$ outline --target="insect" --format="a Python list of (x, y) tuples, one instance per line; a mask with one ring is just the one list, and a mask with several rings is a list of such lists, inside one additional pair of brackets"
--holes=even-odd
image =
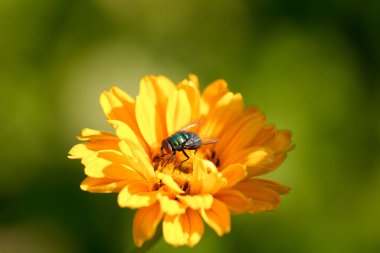
[(164, 167), (175, 157), (176, 151), (180, 151), (186, 156), (185, 160), (181, 162), (181, 164), (190, 159), (185, 150), (195, 150), (195, 154), (198, 148), (204, 145), (216, 143), (220, 139), (216, 138), (211, 138), (203, 139), (195, 133), (188, 130), (199, 125), (201, 121), (195, 121), (197, 122), (191, 123), (167, 138), (161, 142), (161, 151), (165, 151), (166, 153), (171, 154), (170, 158), (165, 163)]

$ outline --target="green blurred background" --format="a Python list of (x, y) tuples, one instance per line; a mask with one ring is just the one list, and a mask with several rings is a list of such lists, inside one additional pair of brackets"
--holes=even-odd
[(75, 137), (83, 127), (110, 130), (98, 102), (100, 93), (115, 84), (134, 96), (138, 93), (139, 78), (148, 74), (165, 74), (178, 83), (190, 73), (198, 74), (203, 87), (214, 79), (225, 78), (233, 91), (242, 93), (247, 105), (257, 104), (266, 114), (269, 122), (276, 123), (280, 128), (293, 130), (296, 147), (280, 169), (266, 177), (293, 187), (290, 195), (284, 196), (282, 204), (275, 212), (232, 217), (232, 233), (220, 238), (208, 228), (202, 240), (194, 249), (184, 248), (175, 249), (161, 241), (151, 252), (295, 252), (380, 252), (380, 1), (302, 0), (155, 1), (90, 0), (86, 1), (66, 0), (2, 0), (0, 4), (0, 92), (1, 137), (0, 153), (1, 165), (0, 188), (0, 253), (23, 253), (68, 252), (73, 253), (128, 252), (133, 248), (131, 231), (133, 211), (117, 207), (115, 194), (90, 194), (79, 190), (79, 184), (84, 177), (81, 162), (66, 159), (67, 152), (76, 142)]

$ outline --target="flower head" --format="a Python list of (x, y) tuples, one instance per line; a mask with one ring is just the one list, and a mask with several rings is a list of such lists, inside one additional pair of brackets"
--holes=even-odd
[[(84, 128), (78, 139), (85, 142), (76, 145), (69, 151), (69, 157), (73, 159), (81, 159), (87, 176), (81, 184), (81, 190), (101, 193), (118, 192), (118, 203), (120, 207), (138, 209), (134, 217), (133, 232), (134, 241), (137, 246), (142, 246), (144, 242), (152, 238), (161, 222), (164, 240), (174, 246), (188, 245), (193, 246), (202, 238), (205, 222), (220, 236), (230, 231), (230, 214), (251, 213), (272, 210), (280, 203), (280, 195), (288, 192), (289, 188), (278, 183), (256, 177), (271, 172), (283, 162), (292, 146), (290, 131), (278, 131), (275, 126), (266, 124), (264, 114), (256, 107), (244, 108), (242, 95), (229, 92), (226, 82), (222, 80), (213, 81), (201, 94), (197, 77), (191, 74), (188, 80), (184, 80), (177, 85), (164, 76), (149, 76), (142, 79), (138, 96), (134, 99), (120, 89), (115, 87), (103, 93), (99, 99), (108, 121), (114, 128), (115, 134)], [(189, 124), (195, 127), (178, 132)], [(195, 141), (195, 145), (191, 146), (189, 141)], [(191, 124), (195, 122), (202, 124)]]

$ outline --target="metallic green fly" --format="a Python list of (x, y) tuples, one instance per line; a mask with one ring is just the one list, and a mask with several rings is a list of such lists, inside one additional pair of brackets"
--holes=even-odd
[(191, 123), (175, 133), (162, 141), (161, 144), (161, 151), (165, 151), (167, 154), (171, 154), (170, 158), (166, 162), (164, 166), (171, 161), (175, 157), (176, 151), (180, 151), (188, 158), (181, 162), (181, 164), (190, 159), (185, 150), (195, 150), (195, 154), (198, 148), (204, 145), (216, 143), (220, 139), (216, 138), (211, 138), (203, 139), (195, 133), (188, 130), (199, 125), (200, 121), (195, 122)]

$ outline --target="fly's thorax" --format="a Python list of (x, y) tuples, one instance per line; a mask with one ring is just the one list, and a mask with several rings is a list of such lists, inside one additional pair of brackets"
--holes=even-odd
[(183, 149), (183, 145), (191, 138), (192, 134), (193, 133), (183, 131), (182, 132), (178, 132), (172, 135), (167, 139), (170, 144), (171, 145), (173, 150), (181, 150)]

